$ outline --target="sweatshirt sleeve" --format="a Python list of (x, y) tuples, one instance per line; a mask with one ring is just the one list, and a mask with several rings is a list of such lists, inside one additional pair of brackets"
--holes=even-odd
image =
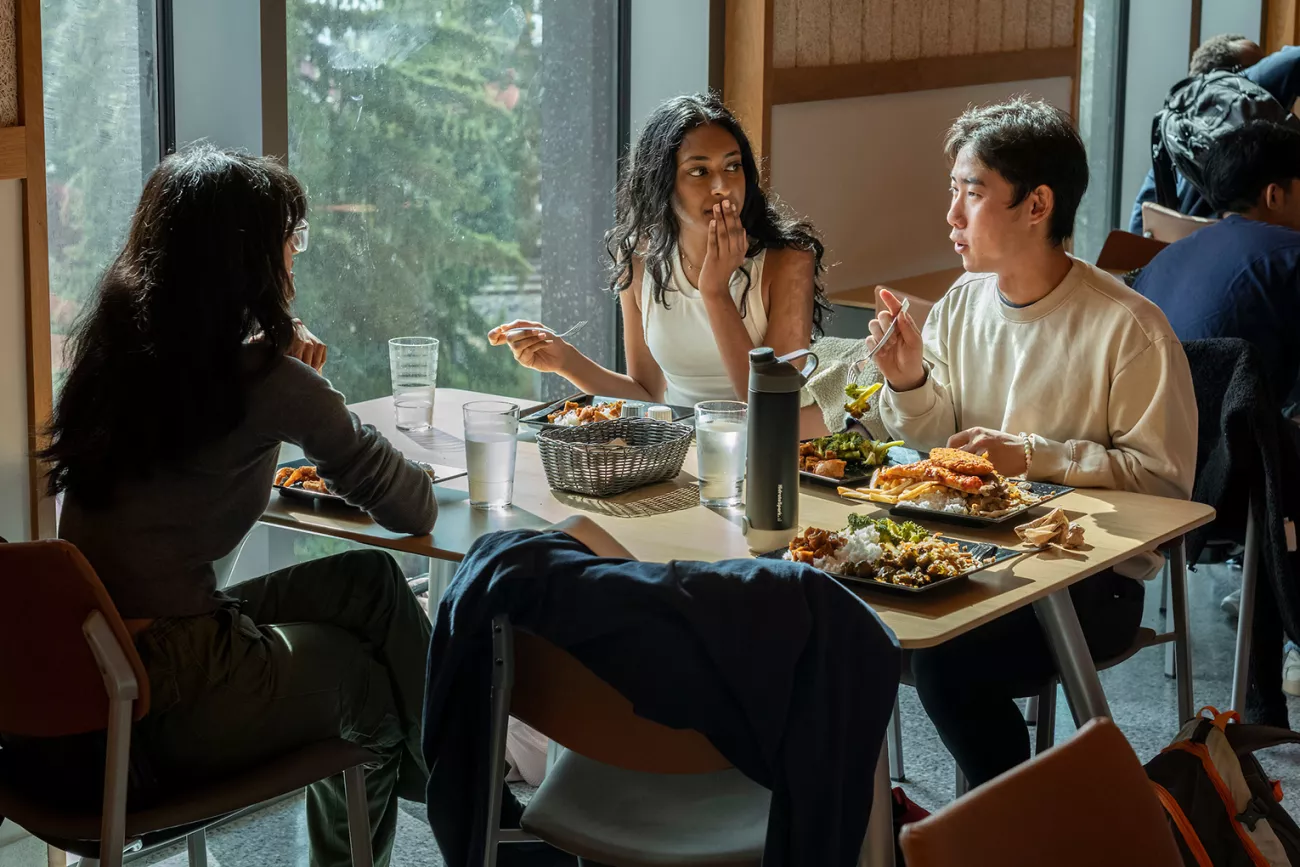
[(1168, 337), (1157, 338), (1115, 374), (1111, 387), (1108, 413), (1112, 447), (1085, 440), (1051, 441), (1035, 434), (1031, 478), (1072, 486), (1116, 489), (1181, 499), (1191, 498), (1196, 464), (1198, 417), (1189, 365), (1181, 345)]
[(407, 459), (371, 425), (361, 424), (357, 416), (347, 409), (343, 395), (334, 389), (327, 380), (296, 359), (288, 358), (279, 372), (285, 377), (281, 411), (277, 414), (281, 440), (300, 446), (331, 490), (352, 505), (363, 509), (380, 525), (393, 532), (423, 535), (432, 531), (438, 509), (428, 473)]
[(950, 437), (957, 432), (956, 414), (951, 392), (947, 348), (943, 337), (946, 333), (948, 312), (946, 299), (935, 306), (922, 329), (925, 363), (927, 370), (926, 382), (914, 389), (903, 392), (896, 391), (886, 382), (881, 392), (880, 411), (881, 421), (892, 438), (904, 440), (911, 447), (923, 452), (935, 447), (946, 446)]

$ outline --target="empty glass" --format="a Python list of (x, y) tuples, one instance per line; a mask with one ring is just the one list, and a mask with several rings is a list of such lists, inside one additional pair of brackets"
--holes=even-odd
[(696, 441), (701, 502), (706, 506), (721, 507), (738, 506), (741, 502), (746, 469), (747, 427), (747, 404), (739, 401), (705, 401), (695, 405)]
[(470, 505), (480, 509), (500, 509), (510, 506), (512, 502), (516, 457), (516, 439), (519, 423), (519, 409), (517, 405), (501, 401), (474, 401), (465, 404), (463, 408)]
[(438, 362), (439, 340), (428, 337), (398, 337), (389, 340), (390, 371), (397, 429), (407, 431), (425, 431), (433, 426), (433, 410)]

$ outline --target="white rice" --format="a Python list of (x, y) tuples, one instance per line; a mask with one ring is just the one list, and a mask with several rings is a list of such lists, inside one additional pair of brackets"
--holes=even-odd
[(953, 514), (968, 514), (968, 509), (965, 498), (960, 494), (945, 488), (935, 488), (923, 493), (912, 502), (918, 507)]
[(843, 535), (846, 540), (845, 544), (830, 557), (815, 559), (813, 565), (817, 568), (836, 573), (863, 561), (873, 563), (880, 558), (883, 552), (879, 543), (879, 536), (876, 528), (869, 526)]

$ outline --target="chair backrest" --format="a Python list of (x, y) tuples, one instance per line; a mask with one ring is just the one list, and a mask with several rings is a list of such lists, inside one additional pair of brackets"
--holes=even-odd
[(1181, 867), (1183, 862), (1162, 808), (1136, 755), (1114, 723), (1105, 718), (1088, 721), (1071, 740), (1043, 753), (917, 823), (905, 826), (900, 841), (909, 867), (954, 867), (976, 863), (997, 864), (1006, 867), (1086, 867), (1102, 864), (1140, 864), (1144, 867)]
[(1143, 235), (1149, 238), (1166, 243), (1174, 243), (1217, 221), (1216, 219), (1189, 216), (1152, 202), (1143, 202), (1142, 207)]
[(903, 292), (884, 285), (878, 285), (875, 289), (875, 311), (886, 309), (881, 297), (881, 289), (888, 289), (901, 301), (905, 299), (910, 301), (908, 312), (919, 328), (923, 328), (926, 318), (936, 302)]
[(1108, 236), (1099, 254), (1096, 263), (1097, 267), (1107, 271), (1125, 273), (1145, 267), (1168, 243), (1137, 235), (1124, 230), (1113, 230)]
[(99, 611), (117, 639), (138, 681), (139, 694), (132, 714), (138, 721), (149, 708), (148, 678), (133, 641), (110, 597), (84, 556), (65, 540), (22, 543), (0, 544), (0, 733), (25, 737), (55, 737), (106, 729), (110, 704), (100, 669), (82, 628), (93, 611)]
[(514, 632), (514, 675), (510, 713), (568, 749), (605, 764), (636, 771), (689, 774), (724, 770), (732, 766), (699, 731), (673, 729), (636, 715), (630, 701), (567, 652), (544, 639), (516, 628)]

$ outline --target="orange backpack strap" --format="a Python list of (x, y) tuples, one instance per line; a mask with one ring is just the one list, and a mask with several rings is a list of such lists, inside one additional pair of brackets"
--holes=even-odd
[(1187, 817), (1175, 798), (1161, 785), (1152, 780), (1151, 784), (1157, 796), (1183, 840), (1187, 848), (1199, 867), (1214, 867), (1212, 860)]

